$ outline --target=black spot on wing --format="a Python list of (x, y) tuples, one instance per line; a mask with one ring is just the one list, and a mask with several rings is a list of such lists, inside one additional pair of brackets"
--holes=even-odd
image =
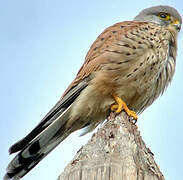
[(39, 141), (37, 141), (33, 143), (29, 148), (29, 152), (31, 155), (35, 154), (40, 150), (40, 146)]
[(24, 158), (20, 153), (18, 157), (19, 165), (20, 166), (13, 168), (15, 169), (12, 169), (5, 175), (6, 179), (10, 179), (17, 175), (22, 171), (24, 171), (24, 173), (21, 173), (21, 177), (20, 178), (22, 177), (29, 172), (32, 168), (36, 166), (44, 156), (44, 153), (40, 154), (37, 154), (37, 155), (26, 158)]
[[(17, 152), (21, 150), (41, 132), (51, 124), (55, 119), (57, 117), (71, 104), (77, 98), (81, 92), (87, 85), (87, 83), (83, 83), (82, 85), (78, 84), (79, 88), (76, 86), (70, 89), (71, 90), (73, 90), (75, 88), (77, 89), (69, 96), (62, 101), (61, 101), (55, 105), (55, 106), (45, 117), (28, 135), (24, 138), (16, 143), (10, 147), (9, 152), (11, 154)], [(67, 95), (68, 94), (64, 95), (67, 96)]]

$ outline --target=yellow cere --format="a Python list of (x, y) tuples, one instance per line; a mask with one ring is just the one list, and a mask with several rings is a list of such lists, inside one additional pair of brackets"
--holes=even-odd
[(181, 23), (177, 20), (176, 20), (172, 22), (174, 23), (173, 24), (177, 25)]

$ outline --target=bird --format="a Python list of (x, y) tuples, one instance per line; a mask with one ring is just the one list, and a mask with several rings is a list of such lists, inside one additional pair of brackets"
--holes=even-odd
[(94, 129), (105, 120), (111, 111), (118, 115), (121, 111), (125, 111), (132, 119), (137, 120), (137, 115), (141, 113), (155, 101), (165, 90), (171, 81), (175, 71), (177, 52), (177, 44), (178, 34), (181, 28), (182, 20), (181, 16), (177, 10), (173, 7), (160, 5), (144, 9), (131, 21), (125, 21), (114, 24), (103, 31), (97, 38), (91, 46), (86, 56), (83, 64), (75, 78), (68, 87), (54, 107), (50, 110), (37, 126), (25, 137), (10, 147), (9, 154), (18, 153), (9, 164), (7, 170), (4, 180), (12, 179), (16, 180), (20, 179), (30, 171), (34, 167), (50, 152), (59, 144), (73, 132), (80, 129), (84, 129), (82, 135), (86, 134)]

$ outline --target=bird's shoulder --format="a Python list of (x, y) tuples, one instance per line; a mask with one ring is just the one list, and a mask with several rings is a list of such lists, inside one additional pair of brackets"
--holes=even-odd
[(88, 77), (92, 75), (91, 74), (99, 69), (100, 69), (102, 63), (103, 64), (108, 63), (109, 57), (110, 55), (111, 57), (111, 51), (115, 51), (116, 47), (116, 44), (120, 42), (120, 43), (123, 42), (123, 38), (128, 38), (127, 35), (129, 32), (133, 32), (134, 30), (139, 31), (137, 30), (142, 31), (149, 26), (150, 26), (148, 22), (128, 21), (123, 21), (125, 22), (120, 22), (113, 25), (105, 29), (97, 38), (93, 43), (90, 48), (85, 58), (85, 60), (83, 64), (78, 72), (76, 77), (72, 83), (70, 85), (64, 94), (68, 92), (72, 87), (77, 85), (80, 82), (87, 77), (88, 79), (92, 79)]
[(85, 63), (88, 63), (107, 49), (117, 40), (118, 40), (123, 37), (122, 36), (126, 34), (130, 31), (140, 28), (140, 27), (148, 24), (148, 22), (129, 21), (128, 21), (123, 21), (125, 22), (120, 22), (113, 24), (115, 25), (110, 26), (103, 31), (97, 38), (93, 43), (90, 48), (85, 58)]

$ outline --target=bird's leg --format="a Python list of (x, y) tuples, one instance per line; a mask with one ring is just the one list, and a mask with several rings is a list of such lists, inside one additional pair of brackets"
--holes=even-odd
[(120, 98), (118, 96), (112, 95), (115, 100), (115, 102), (118, 104), (114, 104), (111, 106), (111, 110), (118, 114), (119, 113), (123, 110), (125, 110), (125, 112), (129, 115), (127, 116), (133, 117), (134, 120), (137, 120), (138, 118), (136, 113), (128, 108), (125, 102)]

